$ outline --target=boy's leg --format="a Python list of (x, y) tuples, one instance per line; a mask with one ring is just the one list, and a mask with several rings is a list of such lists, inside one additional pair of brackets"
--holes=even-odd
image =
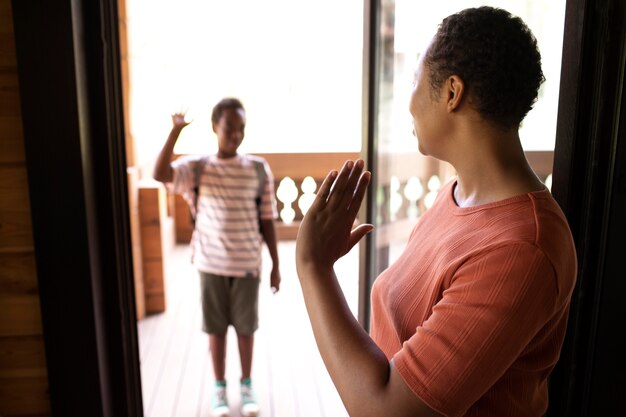
[(254, 334), (258, 327), (258, 297), (260, 278), (233, 278), (231, 292), (231, 316), (232, 322), (237, 334), (239, 351), (241, 364), (242, 380), (250, 378), (254, 344)]
[(253, 353), (254, 343), (254, 335), (242, 335), (238, 334), (238, 343), (240, 358), (242, 375), (241, 376), (241, 380), (247, 379), (251, 377), (251, 370)]
[(209, 334), (209, 348), (213, 366), (216, 381), (225, 381), (226, 340), (229, 322), (230, 309), (228, 303), (229, 295), (230, 291), (229, 278), (206, 273), (200, 271), (201, 287), (201, 299), (203, 314), (203, 330)]
[(244, 417), (253, 417), (258, 415), (259, 411), (259, 407), (256, 401), (250, 377), (254, 344), (254, 334), (258, 326), (258, 296), (260, 279), (256, 278), (239, 278), (232, 281), (231, 303), (232, 323), (237, 333), (242, 375), (240, 387), (241, 393), (241, 415)]
[(225, 370), (226, 348), (226, 334), (209, 334), (209, 347), (214, 371), (215, 381), (225, 381)]

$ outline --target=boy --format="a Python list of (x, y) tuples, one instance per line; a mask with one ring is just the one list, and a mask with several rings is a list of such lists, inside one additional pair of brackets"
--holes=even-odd
[(186, 156), (171, 162), (174, 146), (182, 130), (188, 124), (183, 113), (172, 114), (173, 127), (155, 165), (154, 178), (168, 185), (173, 191), (181, 194), (190, 202), (195, 221), (195, 228), (192, 238), (192, 261), (200, 273), (203, 316), (203, 330), (209, 334), (209, 344), (216, 383), (213, 402), (214, 415), (224, 417), (230, 415), (226, 393), (225, 366), (226, 335), (228, 326), (233, 325), (237, 334), (242, 369), (241, 386), (242, 416), (255, 416), (260, 412), (252, 391), (251, 374), (254, 334), (258, 326), (258, 291), (260, 279), (262, 238), (267, 245), (273, 263), (270, 282), (273, 292), (278, 291), (281, 282), (274, 219), (277, 215), (274, 197), (273, 176), (265, 159), (236, 152), (243, 141), (246, 121), (244, 106), (237, 98), (224, 98), (212, 110), (212, 127), (217, 136), (218, 150), (216, 155)]

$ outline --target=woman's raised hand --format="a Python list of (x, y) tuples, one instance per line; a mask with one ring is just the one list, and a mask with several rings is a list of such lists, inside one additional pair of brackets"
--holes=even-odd
[(332, 171), (328, 174), (321, 186), (313, 203), (307, 212), (300, 226), (296, 243), (296, 263), (299, 275), (305, 274), (307, 268), (313, 268), (320, 272), (329, 272), (337, 260), (348, 252), (362, 237), (374, 228), (369, 224), (363, 224), (352, 229), (356, 217), (370, 181), (371, 175), (369, 171), (364, 171), (364, 163), (361, 159), (356, 161), (346, 161), (340, 172)]

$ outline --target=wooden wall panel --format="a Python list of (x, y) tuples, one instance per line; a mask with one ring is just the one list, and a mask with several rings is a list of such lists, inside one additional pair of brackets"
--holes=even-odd
[(145, 305), (143, 280), (142, 259), (141, 236), (139, 218), (138, 192), (139, 170), (135, 167), (130, 167), (127, 169), (128, 177), (129, 213), (131, 232), (131, 236), (133, 263), (135, 299), (137, 321), (145, 317)]
[(17, 251), (13, 253), (9, 251), (5, 251), (0, 254), (0, 286), (3, 290), (2, 293), (6, 295), (10, 294), (29, 295), (37, 295), (38, 291), (34, 254), (30, 253), (24, 253)]
[[(0, 164), (9, 163), (24, 163), (23, 135), (21, 125), (20, 123), (15, 123), (16, 117), (9, 117), (0, 115), (0, 132), (2, 132), (2, 139), (0, 142)], [(0, 99), (4, 101), (7, 97), (0, 92)], [(2, 74), (0, 74), (0, 85), (2, 85)]]
[(37, 280), (32, 234), (32, 229), (22, 127), (11, 5), (10, 0), (0, 0), (0, 197), (0, 313), (0, 391), (0, 416), (50, 416), (49, 391)]
[(0, 341), (0, 354), (5, 361), (1, 375), (11, 374), (17, 374), (21, 372), (29, 373), (31, 369), (45, 370), (45, 354), (42, 335), (36, 335), (34, 336), (12, 337), (3, 337)]
[(183, 244), (187, 244), (190, 242), (194, 227), (190, 209), (188, 204), (180, 194), (176, 194), (173, 196), (174, 204), (173, 214), (175, 225), (175, 229), (176, 243)]
[(138, 200), (142, 264), (143, 286), (145, 301), (145, 314), (151, 314), (163, 312), (166, 308), (165, 297), (165, 254), (170, 245), (171, 238), (166, 237), (166, 233), (173, 233), (168, 225), (172, 222), (167, 220), (167, 197), (164, 185), (154, 181), (143, 181), (138, 186)]
[(32, 230), (28, 196), (28, 186), (24, 164), (0, 164), (0, 211), (1, 215), (0, 226), (0, 249), (10, 250), (16, 248), (32, 248), (33, 243), (32, 238)]
[(2, 416), (19, 416), (38, 417), (51, 416), (48, 398), (48, 380), (45, 374), (26, 376), (22, 375), (6, 379), (0, 379), (0, 404), (2, 404), (3, 410)]

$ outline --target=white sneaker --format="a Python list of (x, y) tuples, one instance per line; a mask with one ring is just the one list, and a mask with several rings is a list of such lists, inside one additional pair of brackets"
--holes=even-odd
[(248, 378), (241, 381), (241, 413), (243, 417), (254, 417), (258, 416), (260, 409), (256, 401), (250, 378)]
[(215, 417), (229, 417), (230, 413), (227, 397), (226, 386), (226, 381), (216, 381), (214, 389), (212, 404), (212, 415)]

